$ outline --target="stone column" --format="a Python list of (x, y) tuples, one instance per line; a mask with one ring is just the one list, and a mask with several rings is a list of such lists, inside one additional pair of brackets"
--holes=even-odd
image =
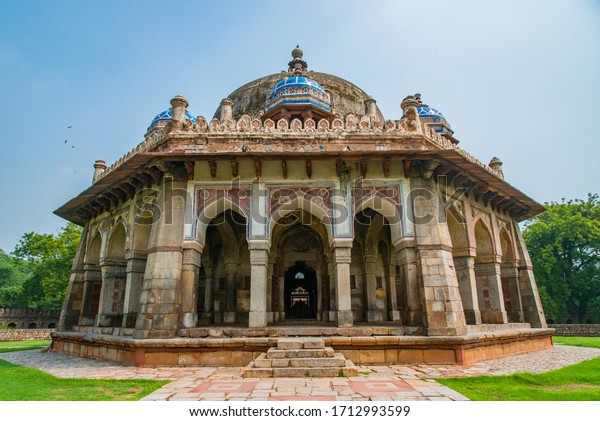
[(122, 327), (127, 328), (131, 328), (135, 327), (139, 302), (140, 293), (142, 285), (147, 259), (147, 253), (132, 251), (127, 258), (126, 276), (125, 297), (124, 296), (123, 320)]
[(388, 319), (392, 321), (396, 321), (400, 320), (400, 314), (398, 310), (397, 298), (396, 283), (396, 272), (395, 274), (396, 265), (391, 264), (386, 267), (388, 275), (386, 280), (388, 309)]
[(519, 287), (519, 270), (516, 262), (501, 263), (501, 275), (503, 290), (506, 285), (510, 298), (510, 308), (506, 308), (508, 322), (524, 322), (520, 290)]
[(413, 213), (417, 251), (416, 256), (418, 271), (423, 292), (423, 307), (428, 336), (456, 336), (466, 334), (466, 325), (462, 303), (452, 255), (452, 245), (447, 225), (445, 221), (444, 209), (440, 205), (440, 192), (433, 180), (418, 176), (410, 178), (411, 190), (411, 204), (413, 208)]
[(267, 275), (268, 257), (270, 246), (268, 240), (251, 240), (248, 241), (249, 245), (250, 255), (251, 273), (249, 327), (267, 327)]
[(99, 266), (95, 264), (84, 264), (84, 274), (83, 297), (82, 310), (78, 321), (78, 325), (83, 326), (93, 326), (95, 323), (95, 319), (98, 309), (93, 309), (94, 293), (94, 289), (101, 289), (102, 279), (102, 275)]
[(474, 325), (481, 324), (482, 320), (479, 305), (475, 272), (475, 264), (474, 257), (469, 255), (464, 256), (456, 256), (453, 258), (464, 310), (466, 322), (469, 325)]
[(199, 299), (204, 299), (204, 312), (202, 316), (202, 320), (203, 324), (209, 324), (213, 322), (213, 315), (214, 293), (214, 289), (215, 281), (213, 275), (212, 268), (208, 267), (205, 267), (205, 296)]
[(100, 265), (102, 276), (102, 287), (100, 295), (99, 313), (96, 317), (95, 325), (99, 327), (112, 327), (121, 326), (123, 321), (123, 301), (126, 278), (126, 262), (122, 261), (104, 260)]
[(376, 271), (377, 255), (365, 255), (364, 271), (365, 287), (367, 306), (366, 318), (368, 322), (383, 321), (381, 313), (377, 308), (377, 286)]
[(236, 282), (237, 264), (234, 262), (225, 263), (225, 298), (223, 318), (223, 323), (235, 323), (236, 319), (236, 288), (235, 286)]
[(335, 242), (332, 245), (334, 260), (334, 266), (336, 293), (336, 318), (338, 327), (349, 327), (353, 326), (353, 316), (351, 304), (350, 266), (351, 260), (351, 256), (352, 240), (332, 240)]
[(481, 307), (482, 320), (484, 323), (501, 324), (507, 323), (507, 317), (504, 305), (504, 301), (502, 292), (501, 275), (500, 265), (498, 256), (489, 256), (485, 257), (475, 257), (475, 274), (480, 283), (488, 286), (489, 300), (490, 308)]
[(58, 331), (65, 331), (70, 329), (77, 324), (82, 311), (84, 296), (84, 284), (85, 280), (84, 263), (85, 247), (88, 230), (87, 223), (81, 235), (81, 239), (76, 254), (74, 258), (66, 294), (57, 328)]
[(519, 270), (519, 286), (525, 322), (530, 323), (533, 328), (547, 328), (546, 321), (533, 272), (533, 268), (527, 248), (521, 232), (516, 221), (513, 225), (515, 230), (520, 261)]
[(182, 266), (181, 299), (181, 323), (184, 328), (191, 328), (196, 326), (198, 322), (197, 305), (198, 299), (204, 299), (198, 297), (199, 285), (199, 274), (201, 265), (202, 249), (195, 241), (184, 242)]
[(161, 212), (159, 220), (154, 223), (150, 236), (148, 257), (140, 299), (139, 312), (133, 337), (138, 339), (155, 338), (170, 338), (175, 336), (181, 307), (179, 300), (179, 293), (182, 271), (182, 262), (183, 258), (182, 245), (184, 230), (184, 220), (187, 196), (187, 176), (184, 170), (172, 163), (163, 173), (158, 203)]
[(329, 309), (327, 321), (332, 322), (336, 322), (336, 313), (335, 308), (337, 307), (335, 274), (335, 268), (334, 259), (331, 253), (327, 253), (327, 261), (326, 265), (328, 273), (329, 279)]
[(404, 288), (404, 306), (403, 323), (409, 326), (423, 326), (422, 291), (418, 282), (418, 273), (416, 257), (416, 244), (414, 238), (410, 237), (405, 237), (394, 245), (397, 255), (397, 260), (401, 270)]

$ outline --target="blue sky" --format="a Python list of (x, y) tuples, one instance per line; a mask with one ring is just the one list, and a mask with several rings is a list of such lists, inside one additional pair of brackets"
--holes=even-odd
[(25, 231), (55, 232), (66, 223), (51, 212), (90, 185), (94, 159), (104, 159), (110, 164), (141, 141), (152, 116), (169, 107), (169, 99), (180, 93), (189, 98), (191, 114), (211, 117), (221, 100), (237, 87), (253, 79), (285, 69), (293, 47), (300, 43), (310, 68), (346, 78), (373, 96), (387, 119), (401, 118), (400, 102), (406, 95), (421, 92), (425, 102), (445, 113), (463, 147), (486, 163), (495, 154), (503, 160), (506, 180), (540, 202), (585, 196), (589, 192), (597, 192), (600, 178), (598, 125), (600, 106), (600, 1), (582, 1), (313, 1), (291, 2), (261, 1), (25, 1), (0, 2), (0, 189), (3, 199), (0, 208), (0, 248), (10, 252)]

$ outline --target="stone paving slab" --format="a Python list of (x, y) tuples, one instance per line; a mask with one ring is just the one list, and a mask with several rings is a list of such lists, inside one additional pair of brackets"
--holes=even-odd
[(600, 356), (600, 349), (556, 345), (549, 349), (464, 365), (358, 366), (359, 376), (327, 378), (300, 378), (244, 379), (242, 375), (242, 367), (177, 367), (143, 368), (124, 366), (113, 363), (35, 350), (0, 354), (0, 359), (13, 363), (37, 368), (59, 377), (68, 378), (96, 378), (172, 380), (169, 384), (147, 396), (143, 400), (159, 401), (230, 400), (338, 400), (342, 401), (443, 400), (468, 400), (465, 396), (431, 379), (439, 377), (459, 377), (485, 375), (500, 375), (522, 372), (540, 373)]

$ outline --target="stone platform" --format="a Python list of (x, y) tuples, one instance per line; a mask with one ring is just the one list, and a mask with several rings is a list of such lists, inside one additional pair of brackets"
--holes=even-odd
[(54, 332), (52, 350), (61, 353), (118, 362), (129, 365), (142, 366), (246, 366), (272, 347), (276, 347), (278, 340), (284, 337), (321, 337), (326, 347), (331, 347), (356, 364), (459, 364), (496, 358), (551, 347), (554, 329), (533, 329), (523, 324), (496, 325), (478, 326), (463, 336), (422, 336), (401, 334), (403, 327), (377, 326), (340, 329), (308, 326), (280, 327), (260, 329), (223, 328), (217, 327), (204, 330), (206, 337), (196, 337), (161, 339), (135, 339), (131, 337), (79, 332)]

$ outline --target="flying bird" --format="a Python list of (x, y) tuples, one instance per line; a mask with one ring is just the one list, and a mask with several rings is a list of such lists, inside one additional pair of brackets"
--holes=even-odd
[(64, 143), (66, 144), (68, 141), (69, 140), (65, 140)]
[(71, 148), (75, 148), (75, 146), (71, 146)]
[(66, 127), (69, 128), (69, 129), (73, 127), (71, 126)]

